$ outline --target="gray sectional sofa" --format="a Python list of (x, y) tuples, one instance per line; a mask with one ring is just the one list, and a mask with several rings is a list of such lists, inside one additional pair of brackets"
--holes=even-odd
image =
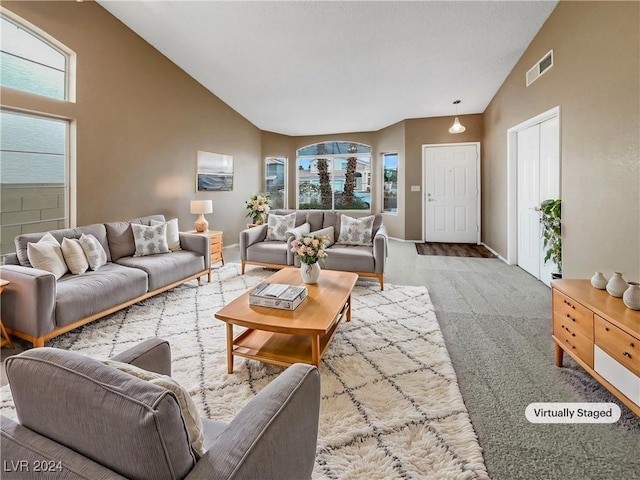
[[(241, 232), (239, 241), (243, 275), (246, 265), (256, 265), (272, 268), (281, 268), (287, 266), (299, 266), (299, 262), (291, 251), (291, 244), (294, 239), (300, 239), (302, 236), (332, 227), (334, 232), (333, 243), (339, 239), (342, 212), (325, 210), (281, 210), (273, 210), (270, 214), (281, 215), (296, 214), (295, 227), (287, 232), (287, 240), (267, 240), (267, 224), (252, 227)], [(374, 277), (379, 281), (381, 290), (384, 290), (384, 275), (388, 246), (388, 238), (381, 214), (375, 214), (372, 233), (372, 245), (368, 246), (334, 243), (327, 248), (328, 257), (320, 264), (322, 269), (350, 271), (365, 277)]]
[(28, 244), (38, 242), (47, 232), (21, 235), (15, 238), (16, 253), (7, 255), (0, 270), (0, 277), (11, 282), (2, 293), (1, 306), (1, 319), (9, 334), (29, 341), (36, 347), (44, 346), (45, 341), (99, 318), (181, 284), (210, 274), (209, 237), (179, 232), (180, 250), (153, 255), (133, 256), (136, 249), (131, 224), (151, 225), (152, 221), (165, 222), (164, 215), (153, 215), (122, 222), (115, 222), (58, 230), (49, 232), (59, 243), (65, 238), (79, 239), (83, 234), (92, 235), (100, 242), (107, 256), (107, 262), (95, 271), (89, 270), (79, 275), (68, 273), (58, 279), (47, 271), (33, 268), (27, 255)]

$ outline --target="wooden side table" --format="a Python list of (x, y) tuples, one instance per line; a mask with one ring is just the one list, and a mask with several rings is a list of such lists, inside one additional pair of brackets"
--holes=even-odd
[[(0, 328), (1, 332), (0, 343), (0, 347), (7, 345), (13, 350), (14, 346), (2, 323), (0, 318)], [(0, 294), (10, 282), (4, 279), (0, 279)]]
[[(194, 234), (205, 235), (210, 238), (210, 262), (212, 266), (215, 263), (222, 262), (222, 265), (224, 265), (223, 249), (223, 231), (206, 230), (205, 232), (198, 232), (194, 230), (186, 233)], [(209, 282), (211, 282), (211, 269), (208, 278)]]

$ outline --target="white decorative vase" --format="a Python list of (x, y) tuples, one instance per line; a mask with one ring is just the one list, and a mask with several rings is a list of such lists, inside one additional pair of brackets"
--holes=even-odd
[(591, 281), (592, 286), (598, 289), (602, 290), (606, 289), (607, 284), (608, 282), (606, 278), (601, 272), (594, 272), (596, 273), (592, 276)]
[(316, 284), (319, 278), (321, 270), (319, 263), (307, 264), (301, 262), (301, 266), (300, 268), (301, 272), (301, 276), (304, 283), (309, 284)]
[(628, 282), (628, 287), (625, 291), (623, 295), (623, 301), (626, 306), (630, 309), (635, 310), (640, 310), (640, 283), (632, 282)]
[(606, 288), (607, 292), (611, 295), (618, 298), (622, 297), (625, 291), (628, 287), (627, 282), (623, 278), (621, 272), (614, 272), (612, 277), (608, 282)]

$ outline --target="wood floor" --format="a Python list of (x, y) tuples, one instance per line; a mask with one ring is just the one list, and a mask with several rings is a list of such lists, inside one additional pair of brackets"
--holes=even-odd
[(448, 243), (429, 242), (425, 243), (415, 243), (418, 254), (422, 255), (441, 256), (469, 257), (484, 258), (491, 258), (496, 257), (487, 248), (481, 245), (471, 244)]

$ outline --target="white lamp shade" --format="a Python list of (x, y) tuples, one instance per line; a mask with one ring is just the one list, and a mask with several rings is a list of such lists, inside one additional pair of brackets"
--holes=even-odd
[(453, 124), (450, 128), (448, 132), (453, 134), (460, 133), (466, 131), (466, 129), (460, 122), (458, 117), (457, 118), (456, 116)]
[(203, 214), (212, 213), (213, 209), (212, 204), (212, 200), (195, 200), (190, 202), (190, 214)]

